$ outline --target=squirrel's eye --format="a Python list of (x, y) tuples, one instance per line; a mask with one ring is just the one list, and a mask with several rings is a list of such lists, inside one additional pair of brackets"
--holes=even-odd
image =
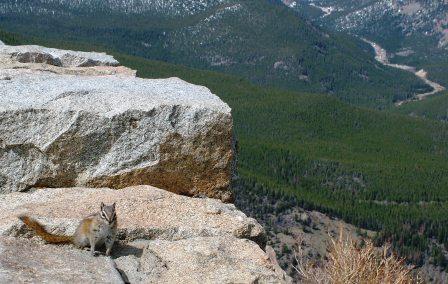
[(106, 217), (104, 213), (105, 212), (101, 212), (101, 218), (106, 219)]

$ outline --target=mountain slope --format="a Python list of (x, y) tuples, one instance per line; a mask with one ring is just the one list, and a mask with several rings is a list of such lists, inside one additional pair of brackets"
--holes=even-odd
[(438, 120), (448, 122), (448, 92), (444, 92), (439, 95), (430, 97), (424, 100), (425, 101), (412, 102), (395, 109), (394, 112), (405, 114), (412, 116), (419, 117), (423, 117), (429, 119)]
[(140, 15), (142, 14), (156, 16), (159, 14), (170, 17), (174, 17), (192, 15), (203, 12), (210, 8), (226, 2), (228, 0), (185, 0), (181, 1), (177, 0), (88, 0), (79, 0), (75, 1), (69, 0), (43, 0), (35, 1), (26, 0), (22, 1), (4, 1), (0, 2), (0, 7), (4, 13), (13, 13), (18, 11), (22, 14), (45, 17), (48, 16), (78, 16), (84, 13), (97, 13), (110, 15), (115, 14), (125, 14)]
[(397, 100), (402, 100), (428, 88), (425, 84), (410, 74), (382, 66), (373, 59), (372, 52), (368, 44), (349, 36), (327, 32), (296, 16), (292, 10), (271, 1), (211, 0), (195, 1), (115, 0), (103, 1), (93, 0), (71, 1), (58, 0), (18, 1), (13, 2), (0, 0), (0, 22), (3, 27), (22, 34), (58, 39), (62, 37), (66, 40), (92, 42), (105, 45), (130, 54), (177, 64), (240, 75), (260, 85), (277, 87), (285, 89), (328, 93), (353, 104), (379, 108), (390, 106)]
[(352, 33), (369, 39), (378, 43), (391, 53), (393, 62), (414, 66), (427, 70), (431, 78), (447, 86), (448, 83), (448, 2), (437, 0), (402, 0), (398, 1), (382, 0), (309, 0), (297, 1), (283, 0), (284, 3), (301, 14), (310, 18), (315, 22), (321, 25), (335, 30)]
[[(386, 48), (392, 50), (400, 48), (406, 38), (411, 38), (425, 36), (428, 42), (434, 40), (439, 48), (448, 48), (448, 33), (447, 28), (448, 18), (447, 14), (448, 8), (448, 3), (445, 1), (431, 0), (402, 0), (398, 1), (380, 0), (317, 0), (289, 1), (283, 0), (284, 4), (291, 6), (297, 10), (307, 8), (316, 10), (316, 13), (308, 13), (308, 15), (318, 22), (328, 26), (332, 26), (337, 30), (350, 32), (380, 39)], [(290, 2), (296, 3), (293, 6)]]

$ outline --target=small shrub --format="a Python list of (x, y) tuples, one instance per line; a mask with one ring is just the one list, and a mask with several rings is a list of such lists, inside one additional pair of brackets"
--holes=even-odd
[(305, 263), (300, 246), (295, 255), (295, 260), (297, 264), (294, 268), (304, 283), (327, 283), (344, 284), (367, 283), (401, 284), (414, 283), (422, 283), (419, 279), (414, 277), (412, 273), (412, 269), (406, 266), (404, 260), (396, 257), (390, 252), (390, 247), (386, 246), (380, 249), (376, 248), (370, 240), (365, 240), (363, 246), (358, 245), (354, 240), (349, 237), (345, 238), (341, 230), (338, 239), (332, 239), (326, 260), (320, 264), (306, 262)]

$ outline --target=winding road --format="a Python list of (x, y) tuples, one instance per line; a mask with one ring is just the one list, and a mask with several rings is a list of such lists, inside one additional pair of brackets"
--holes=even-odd
[(425, 99), (427, 97), (435, 94), (445, 90), (445, 87), (435, 82), (428, 79), (426, 71), (422, 69), (418, 70), (414, 67), (405, 65), (395, 64), (390, 63), (387, 55), (387, 51), (381, 47), (381, 46), (374, 42), (370, 41), (366, 39), (361, 39), (370, 45), (374, 48), (375, 52), (375, 59), (379, 62), (384, 65), (403, 70), (410, 72), (414, 74), (421, 79), (428, 85), (434, 89), (432, 91), (415, 95), (415, 97), (407, 100), (399, 101), (395, 103), (396, 106), (400, 106), (406, 103), (413, 101), (417, 101)]

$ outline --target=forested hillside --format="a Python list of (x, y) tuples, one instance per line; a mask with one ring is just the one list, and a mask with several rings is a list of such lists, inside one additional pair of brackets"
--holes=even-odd
[(393, 109), (394, 112), (405, 114), (416, 117), (422, 117), (435, 120), (441, 121), (448, 122), (448, 92), (442, 92), (441, 94), (424, 99), (426, 100), (420, 101), (412, 102), (405, 104), (398, 108)]
[(295, 12), (277, 1), (208, 0), (204, 1), (158, 1), (154, 0), (136, 1), (103, 1), (93, 0), (71, 1), (60, 0), (14, 1), (0, 0), (0, 24), (9, 30), (22, 34), (56, 40), (61, 39), (103, 45), (127, 54), (198, 68), (240, 75), (259, 85), (298, 91), (327, 93), (352, 104), (377, 108), (385, 108), (392, 105), (394, 101), (403, 100), (429, 88), (411, 74), (383, 66), (374, 60), (370, 46), (358, 39), (348, 35), (326, 31), (297, 16)]
[(121, 63), (139, 70), (140, 77), (161, 77), (178, 76), (191, 82), (209, 87), (232, 107), (239, 148), (238, 154), (240, 182), (247, 188), (260, 194), (276, 192), (286, 200), (293, 195), (300, 207), (318, 210), (331, 215), (338, 216), (351, 223), (361, 227), (380, 231), (377, 241), (392, 241), (396, 249), (416, 264), (423, 264), (433, 238), (448, 246), (448, 190), (448, 163), (448, 125), (441, 123), (353, 107), (328, 96), (282, 91), (257, 87), (242, 79), (215, 73), (201, 71), (125, 56), (117, 56)]

